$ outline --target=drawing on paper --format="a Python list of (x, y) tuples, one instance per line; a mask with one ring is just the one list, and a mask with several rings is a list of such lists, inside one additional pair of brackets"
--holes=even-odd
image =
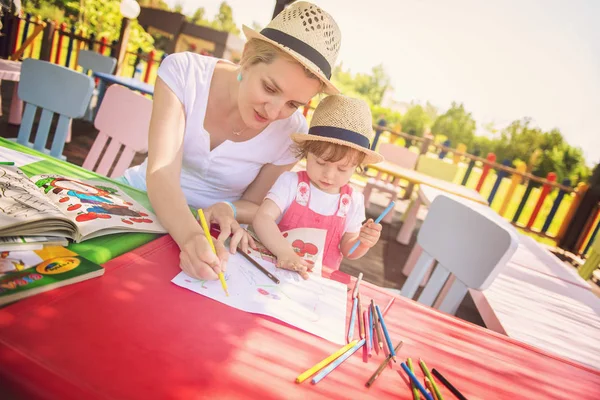
[(33, 215), (46, 214), (55, 214), (58, 210), (44, 199), (42, 194), (35, 190), (32, 191), (33, 184), (23, 172), (17, 169), (0, 168), (0, 211), (8, 216), (23, 218), (27, 218)]

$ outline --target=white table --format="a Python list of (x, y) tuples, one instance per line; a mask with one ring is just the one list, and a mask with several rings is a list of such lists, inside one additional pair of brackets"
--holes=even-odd
[[(23, 111), (23, 104), (18, 95), (18, 83), (20, 79), (21, 67), (21, 62), (0, 59), (0, 80), (6, 80), (15, 82), (12, 96), (8, 122), (16, 125), (20, 125)], [(1, 95), (0, 98), (0, 116), (1, 112)]]

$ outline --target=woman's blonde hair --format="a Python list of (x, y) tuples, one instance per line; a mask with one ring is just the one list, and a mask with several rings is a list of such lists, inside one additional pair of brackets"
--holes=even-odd
[(243, 53), (240, 62), (242, 68), (250, 67), (260, 63), (271, 64), (277, 57), (281, 57), (289, 61), (295, 62), (303, 66), (307, 77), (318, 80), (321, 84), (321, 91), (324, 89), (325, 85), (319, 78), (290, 55), (280, 49), (276, 46), (260, 39), (252, 38), (245, 45)]

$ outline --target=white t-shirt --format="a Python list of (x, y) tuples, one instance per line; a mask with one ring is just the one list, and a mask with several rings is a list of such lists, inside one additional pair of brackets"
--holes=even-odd
[[(181, 185), (188, 204), (197, 208), (209, 206), (220, 201), (232, 201), (240, 199), (247, 187), (251, 184), (265, 164), (286, 165), (297, 161), (291, 149), (292, 142), (289, 136), (293, 133), (308, 131), (307, 122), (301, 112), (297, 111), (286, 119), (274, 121), (258, 135), (246, 141), (240, 142), (225, 141), (210, 152), (210, 134), (203, 128), (211, 81), (216, 64), (220, 61), (228, 61), (188, 52), (171, 54), (164, 59), (159, 68), (158, 75), (176, 95), (183, 105), (186, 119), (181, 177)], [(124, 175), (131, 186), (146, 190), (146, 178), (147, 158), (142, 164), (126, 170)]]
[[(298, 174), (295, 172), (284, 172), (277, 180), (265, 197), (275, 202), (281, 211), (282, 214), (277, 221), (278, 224), (283, 215), (288, 209), (295, 199), (298, 185)], [(332, 194), (324, 192), (310, 182), (310, 193), (309, 208), (316, 213), (327, 216), (336, 214), (339, 206), (340, 198), (341, 194)], [(346, 217), (344, 233), (358, 233), (362, 225), (366, 218), (365, 214), (364, 199), (362, 192), (353, 189), (351, 197), (351, 204)]]

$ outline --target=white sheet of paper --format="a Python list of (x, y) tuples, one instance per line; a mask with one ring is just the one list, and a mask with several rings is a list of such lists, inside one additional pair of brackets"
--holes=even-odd
[(194, 279), (181, 272), (172, 281), (173, 283), (230, 306), (244, 311), (271, 316), (291, 325), (337, 344), (345, 344), (346, 306), (347, 290), (344, 284), (324, 278), (314, 273), (308, 280), (304, 280), (295, 272), (278, 269), (269, 261), (259, 260), (260, 264), (280, 279), (281, 283), (276, 284), (240, 255), (230, 255), (225, 275), (230, 296), (226, 297), (220, 281), (203, 281)]
[(11, 161), (15, 163), (15, 167), (19, 167), (39, 161), (43, 160), (43, 159), (35, 156), (23, 153), (4, 147), (0, 147), (0, 161), (7, 162)]

